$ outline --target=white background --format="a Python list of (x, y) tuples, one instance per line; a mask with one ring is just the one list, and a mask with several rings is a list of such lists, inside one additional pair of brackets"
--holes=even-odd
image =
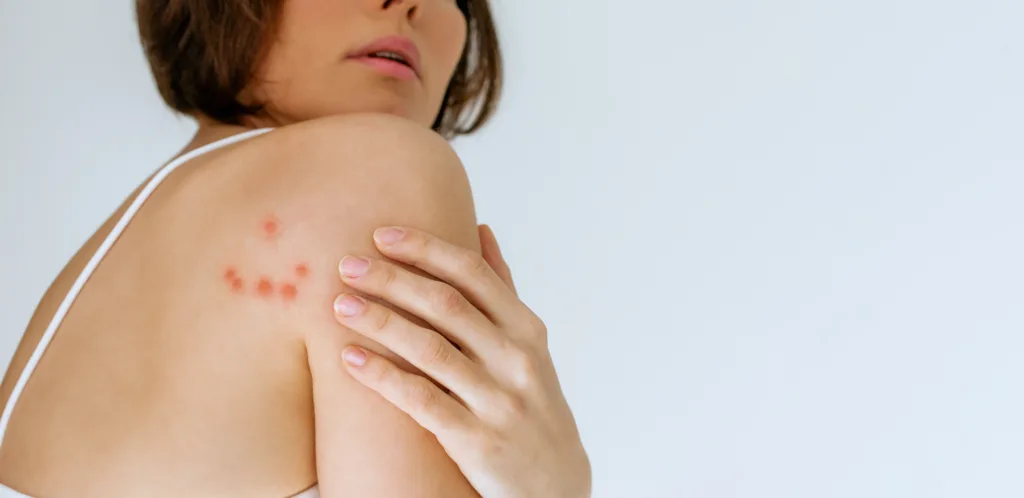
[[(593, 459), (596, 498), (1024, 497), (1024, 262), (1024, 69), (1024, 5), (1018, 0), (933, 0), (640, 2), (565, 0), (499, 0), (497, 7), (508, 65), (507, 90), (500, 115), (484, 133), (455, 142), (470, 171), (481, 219), (494, 225), (527, 302), (547, 320), (557, 363)], [(38, 299), (67, 259), (132, 189), (191, 136), (192, 126), (162, 108), (139, 50), (129, 0), (0, 1), (0, 357), (9, 358)]]

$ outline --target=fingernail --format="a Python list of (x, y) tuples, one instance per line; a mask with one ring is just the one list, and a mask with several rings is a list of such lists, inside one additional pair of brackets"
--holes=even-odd
[(358, 315), (360, 313), (365, 309), (365, 304), (362, 299), (355, 296), (343, 294), (336, 299), (334, 304), (335, 310), (338, 314), (349, 317)]
[(381, 244), (393, 244), (401, 240), (405, 235), (405, 231), (394, 227), (388, 227), (375, 230), (374, 235), (374, 239)]
[(345, 362), (353, 366), (361, 366), (365, 364), (367, 357), (366, 352), (357, 347), (348, 347), (342, 353), (342, 357)]
[(349, 277), (359, 277), (365, 275), (371, 263), (366, 259), (354, 256), (345, 256), (342, 260), (340, 266), (340, 270), (343, 275)]

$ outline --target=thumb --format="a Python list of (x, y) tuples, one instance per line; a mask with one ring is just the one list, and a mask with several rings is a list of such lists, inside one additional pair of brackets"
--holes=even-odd
[(481, 246), (483, 257), (496, 273), (513, 291), (517, 293), (510, 269), (507, 264), (502, 255), (500, 247), (492, 229), (487, 224), (483, 224), (478, 227), (481, 242)]

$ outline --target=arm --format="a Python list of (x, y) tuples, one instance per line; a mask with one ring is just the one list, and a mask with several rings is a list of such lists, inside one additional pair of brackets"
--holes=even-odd
[(331, 306), (338, 293), (354, 291), (339, 280), (336, 266), (345, 253), (380, 257), (370, 236), (375, 227), (396, 223), (426, 229), (473, 251), (480, 252), (473, 201), (464, 169), (449, 145), (436, 134), (399, 119), (385, 116), (349, 116), (291, 126), (272, 133), (280, 159), (268, 158), (250, 173), (251, 183), (239, 186), (254, 213), (269, 209), (282, 226), (277, 248), (282, 257), (309, 260), (311, 286), (300, 289), (289, 315), (294, 332), (305, 341), (313, 385), (317, 471), (322, 496), (457, 498), (478, 496), (433, 436), (395, 407), (345, 373), (339, 352), (344, 345), (356, 344), (383, 354), (413, 373), (416, 369), (374, 342), (336, 323)]
[[(342, 279), (353, 291), (339, 297), (338, 322), (385, 346), (390, 353), (383, 356), (352, 345), (340, 351), (336, 342), (316, 351), (324, 363), (314, 358), (315, 382), (355, 378), (435, 435), (445, 451), (476, 490), (485, 497), (590, 497), (591, 469), (575, 420), (562, 392), (547, 345), (547, 327), (517, 296), (507, 266), (493, 263), (496, 243), (489, 231), (471, 247), (459, 240), (445, 241), (446, 233), (425, 231), (419, 223), (406, 225), (388, 220), (374, 228), (399, 225), (405, 231), (379, 231), (374, 250), (355, 252), (370, 264), (341, 267)], [(428, 485), (417, 488), (404, 488), (395, 496), (433, 496), (436, 489), (442, 496), (453, 496), (449, 490)], [(351, 377), (344, 376), (337, 367), (341, 356)], [(395, 354), (411, 363), (419, 372), (395, 361)], [(481, 255), (481, 241), (492, 249)]]

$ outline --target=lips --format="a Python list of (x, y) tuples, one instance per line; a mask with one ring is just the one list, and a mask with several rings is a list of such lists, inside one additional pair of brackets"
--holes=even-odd
[[(421, 61), (420, 54), (415, 44), (407, 38), (399, 36), (388, 36), (374, 41), (354, 51), (348, 55), (348, 58), (374, 58), (374, 53), (390, 52), (398, 55), (404, 62), (394, 61), (397, 63), (403, 63), (413, 70), (418, 77), (421, 73)], [(383, 57), (379, 57), (383, 60), (393, 60)]]

